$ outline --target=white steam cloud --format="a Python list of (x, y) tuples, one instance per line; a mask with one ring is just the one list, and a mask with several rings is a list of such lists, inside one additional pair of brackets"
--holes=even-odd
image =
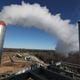
[(46, 7), (42, 7), (38, 4), (31, 4), (22, 2), (22, 4), (21, 5), (15, 4), (17, 5), (13, 4), (8, 6), (3, 7), (2, 11), (0, 13), (0, 19), (5, 21), (7, 25), (8, 24), (14, 24), (23, 25), (27, 27), (27, 26), (34, 27), (45, 30), (46, 31), (54, 35), (58, 38), (59, 42), (59, 43), (56, 48), (57, 51), (61, 52), (65, 52), (67, 53), (71, 51), (75, 51), (79, 50), (78, 39), (77, 25), (75, 24), (70, 24), (70, 20), (65, 20), (61, 19), (60, 14), (52, 15)]

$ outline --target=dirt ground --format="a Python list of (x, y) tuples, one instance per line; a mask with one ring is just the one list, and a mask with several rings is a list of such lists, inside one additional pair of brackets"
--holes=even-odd
[(7, 53), (3, 53), (2, 58), (2, 62), (0, 66), (0, 73), (14, 72), (15, 72), (21, 69), (21, 68), (28, 67), (32, 64), (36, 62), (28, 61), (23, 61), (14, 59), (14, 62), (11, 62), (9, 55)]

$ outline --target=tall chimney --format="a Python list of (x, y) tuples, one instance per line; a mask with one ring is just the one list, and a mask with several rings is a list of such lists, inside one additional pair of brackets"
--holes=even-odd
[(0, 66), (1, 64), (1, 60), (3, 48), (4, 39), (6, 27), (5, 28), (6, 25), (4, 21), (0, 20)]
[(79, 41), (79, 53), (80, 51), (80, 21), (78, 21), (78, 29)]

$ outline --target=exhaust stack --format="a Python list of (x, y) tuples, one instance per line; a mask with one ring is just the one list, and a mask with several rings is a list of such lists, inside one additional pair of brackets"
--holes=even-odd
[(1, 64), (1, 60), (3, 48), (4, 39), (6, 27), (5, 28), (6, 25), (4, 21), (0, 20), (0, 66)]
[(79, 41), (79, 53), (80, 51), (80, 21), (78, 21), (78, 29)]

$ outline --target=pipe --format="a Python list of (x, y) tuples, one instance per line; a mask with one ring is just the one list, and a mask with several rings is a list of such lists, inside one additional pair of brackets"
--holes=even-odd
[(79, 41), (79, 53), (80, 51), (80, 21), (78, 21), (78, 29)]
[(6, 27), (5, 28), (6, 25), (4, 21), (0, 20), (0, 66), (1, 64), (1, 60), (3, 48), (4, 39)]

